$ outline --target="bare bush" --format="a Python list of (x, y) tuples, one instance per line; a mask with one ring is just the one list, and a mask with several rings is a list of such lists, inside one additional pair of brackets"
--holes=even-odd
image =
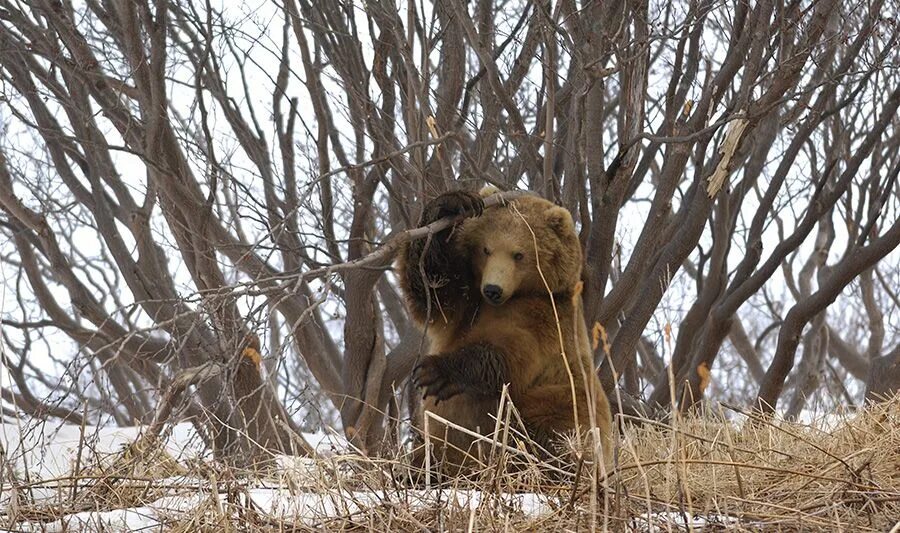
[[(530, 189), (567, 207), (575, 215), (585, 252), (585, 316), (599, 338), (596, 361), (604, 384), (625, 411), (692, 405), (708, 397), (800, 414), (811, 401), (827, 407), (861, 402), (870, 383), (870, 398), (898, 389), (898, 337), (900, 204), (898, 25), (896, 0), (788, 2), (489, 2), (294, 1), (224, 10), (181, 0), (145, 2), (0, 1), (0, 224), (3, 283), (3, 411), (73, 420), (104, 418), (123, 425), (152, 422), (162, 392), (175, 383), (189, 390), (166, 407), (203, 425), (215, 449), (226, 454), (257, 442), (274, 451), (306, 451), (298, 430), (315, 415), (343, 428), (364, 451), (396, 441), (398, 421), (415, 395), (405, 393), (405, 378), (424, 347), (389, 271), (398, 239), (423, 238), (428, 231), (412, 234), (423, 200), (450, 189), (493, 184), (504, 190)], [(264, 348), (247, 351), (254, 333), (264, 338)]]

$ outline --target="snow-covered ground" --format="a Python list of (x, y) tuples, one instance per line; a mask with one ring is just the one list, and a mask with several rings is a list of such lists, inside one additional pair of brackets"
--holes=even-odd
[[(219, 493), (213, 498), (211, 493), (195, 487), (192, 491), (160, 498), (143, 506), (105, 511), (89, 511), (70, 514), (61, 519), (49, 522), (22, 522), (16, 525), (16, 530), (25, 532), (130, 531), (145, 531), (162, 530), (166, 525), (193, 516), (205, 506), (212, 515), (223, 514), (226, 507), (250, 510), (274, 522), (301, 523), (311, 526), (319, 525), (331, 518), (351, 516), (376, 506), (394, 505), (409, 510), (423, 509), (440, 505), (452, 505), (473, 511), (482, 503), (482, 493), (474, 490), (409, 490), (401, 492), (365, 491), (317, 493), (291, 491), (283, 488), (265, 487), (248, 490), (235, 502), (227, 502), (227, 495)], [(533, 494), (516, 494), (505, 497), (504, 502), (512, 512), (520, 512), (532, 516), (549, 512), (553, 509), (546, 497)]]
[[(203, 511), (213, 515), (249, 511), (274, 521), (286, 521), (314, 526), (330, 518), (352, 516), (372, 507), (396, 505), (411, 510), (450, 505), (474, 512), (482, 503), (484, 495), (477, 490), (363, 490), (341, 487), (341, 482), (322, 491), (322, 480), (333, 474), (322, 469), (329, 464), (328, 456), (336, 457), (347, 450), (346, 442), (337, 435), (303, 434), (321, 455), (319, 460), (279, 456), (274, 480), (238, 484), (239, 490), (227, 490), (207, 479), (183, 475), (154, 480), (153, 487), (161, 496), (150, 502), (134, 507), (73, 512), (55, 520), (16, 520), (15, 531), (160, 531), (167, 525)], [(78, 466), (96, 464), (98, 458), (112, 456), (140, 437), (143, 427), (121, 428), (85, 427), (50, 422), (26, 424), (0, 424), (0, 438), (5, 466), (0, 494), (0, 508), (8, 520), (24, 500), (30, 503), (63, 504), (71, 493), (72, 477)], [(179, 424), (164, 433), (164, 450), (180, 463), (209, 459), (200, 438), (190, 424)], [(546, 496), (526, 494), (503, 495), (502, 505), (510, 511), (535, 516), (551, 511), (554, 505)]]
[[(3, 448), (4, 461), (13, 466), (17, 473), (30, 480), (48, 480), (71, 474), (78, 460), (79, 449), (95, 456), (117, 452), (140, 437), (143, 427), (113, 427), (79, 426), (49, 421), (28, 422), (24, 420), (17, 424), (8, 423), (0, 424), (0, 444)], [(190, 423), (174, 425), (164, 442), (165, 451), (177, 459), (203, 457), (203, 443)]]
[[(224, 478), (221, 469), (203, 467), (212, 459), (191, 424), (178, 424), (163, 431), (163, 448), (176, 468), (149, 470), (139, 474), (129, 474), (130, 481), (116, 484), (114, 491), (129, 491), (117, 504), (119, 492), (106, 493), (93, 504), (90, 499), (72, 497), (90, 490), (91, 472), (100, 473), (95, 465), (108, 465), (111, 458), (122, 457), (127, 446), (140, 438), (144, 428), (81, 427), (58, 422), (22, 421), (0, 425), (0, 528), (26, 532), (119, 531), (161, 531), (176, 523), (182, 526), (187, 519), (200, 517), (208, 523), (249, 516), (266, 523), (304, 525), (315, 528), (346, 524), (345, 520), (367, 516), (374, 509), (395, 509), (406, 513), (450, 508), (475, 522), (475, 515), (486, 513), (553, 521), (560, 508), (571, 504), (566, 497), (527, 493), (501, 494), (455, 488), (426, 490), (406, 489), (396, 486), (370, 486), (358, 479), (359, 470), (347, 466), (359, 461), (342, 437), (333, 433), (303, 434), (307, 441), (317, 449), (318, 458), (280, 456), (262, 478)], [(729, 529), (741, 520), (712, 512), (693, 514), (686, 512), (660, 512), (648, 510), (644, 515), (639, 509), (628, 521), (627, 530), (642, 532)], [(824, 432), (854, 417), (852, 412), (819, 416), (803, 412), (800, 421)], [(737, 415), (732, 422), (738, 428), (745, 418)], [(76, 487), (73, 474), (81, 471)], [(42, 507), (46, 512), (35, 514)]]

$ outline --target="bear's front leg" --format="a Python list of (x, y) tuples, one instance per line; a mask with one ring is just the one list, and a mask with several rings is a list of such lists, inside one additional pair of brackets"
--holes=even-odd
[[(427, 239), (419, 239), (405, 244), (399, 256), (397, 272), (401, 286), (407, 298), (412, 315), (417, 322), (423, 324), (432, 319), (432, 314), (439, 308), (452, 310), (450, 314), (461, 315), (467, 303), (467, 292), (472, 284), (470, 258), (460, 254), (455, 242), (455, 230), (459, 223), (436, 233)], [(419, 226), (425, 226), (446, 217), (480, 216), (484, 208), (482, 199), (477, 195), (463, 191), (456, 191), (443, 194), (426, 204)]]
[(504, 384), (508, 382), (508, 372), (504, 355), (497, 348), (486, 343), (480, 343), (461, 348), (456, 351), (426, 356), (413, 371), (413, 381), (417, 388), (423, 389), (425, 397), (434, 396), (437, 403), (462, 393), (466, 393), (484, 397), (498, 397)]

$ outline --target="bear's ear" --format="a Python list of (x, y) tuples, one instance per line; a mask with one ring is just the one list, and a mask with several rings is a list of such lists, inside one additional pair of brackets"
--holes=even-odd
[(491, 195), (496, 193), (503, 192), (499, 188), (493, 185), (489, 184), (483, 187), (479, 192), (480, 198), (486, 198)]
[(551, 228), (561, 237), (575, 232), (574, 223), (570, 212), (565, 208), (558, 206), (554, 206), (547, 209), (544, 215), (547, 226)]

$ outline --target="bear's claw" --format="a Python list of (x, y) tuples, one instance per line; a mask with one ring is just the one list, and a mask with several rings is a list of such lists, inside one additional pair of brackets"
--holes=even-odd
[(479, 216), (483, 213), (484, 205), (483, 200), (479, 195), (465, 191), (453, 191), (442, 194), (428, 203), (423, 214), (422, 224), (426, 225), (445, 217), (463, 215)]
[(413, 371), (413, 383), (417, 388), (422, 389), (426, 398), (432, 396), (436, 398), (435, 404), (453, 397), (459, 394), (463, 391), (464, 386), (447, 379), (447, 374), (440, 366), (440, 362), (437, 357), (426, 357)]

